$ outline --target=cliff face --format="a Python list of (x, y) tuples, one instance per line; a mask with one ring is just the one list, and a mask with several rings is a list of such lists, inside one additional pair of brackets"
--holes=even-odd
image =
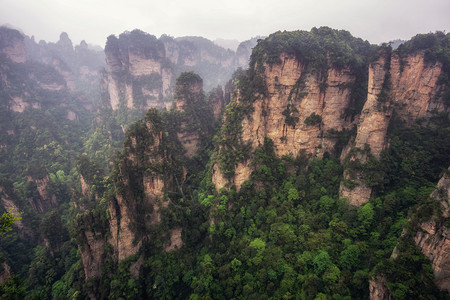
[(0, 30), (0, 53), (5, 55), (9, 59), (15, 63), (24, 63), (26, 60), (25, 44), (23, 43), (24, 38), (18, 31), (2, 27)]
[[(164, 160), (169, 158), (162, 155), (160, 149), (163, 137), (158, 125), (150, 121), (146, 121), (144, 129), (150, 135), (147, 137), (152, 143), (145, 148), (145, 153), (152, 156), (147, 158), (148, 161), (143, 161), (138, 157), (139, 145), (143, 142), (142, 137), (130, 136), (127, 144), (126, 153), (129, 159), (121, 164), (118, 180), (116, 184), (116, 193), (115, 200), (109, 203), (109, 212), (111, 216), (109, 224), (111, 235), (111, 243), (119, 261), (137, 253), (142, 244), (142, 240), (147, 239), (152, 237), (148, 236), (138, 238), (138, 231), (137, 222), (143, 222), (145, 226), (149, 226), (160, 223), (161, 217), (159, 212), (159, 208), (169, 205), (163, 197), (162, 191), (168, 182), (164, 178), (158, 171), (155, 171), (135, 174), (133, 179), (130, 173), (131, 168), (137, 168), (144, 163), (149, 163), (156, 169)], [(141, 198), (139, 204), (136, 193), (129, 188), (136, 185), (144, 186), (144, 194), (139, 196)]]
[[(352, 162), (357, 161), (363, 163), (367, 161), (370, 154), (378, 158), (382, 150), (384, 150), (386, 145), (386, 135), (389, 123), (390, 117), (392, 113), (389, 103), (380, 103), (377, 96), (381, 93), (386, 77), (386, 62), (388, 58), (382, 54), (380, 58), (369, 66), (368, 87), (367, 98), (358, 121), (356, 137), (354, 143), (354, 149), (366, 149), (370, 146), (370, 153), (366, 152), (359, 152), (350, 155), (348, 159)], [(350, 174), (348, 168), (344, 173), (345, 180), (354, 180), (356, 186), (348, 187), (342, 181), (340, 189), (340, 196), (349, 199), (350, 204), (358, 206), (369, 200), (372, 189), (359, 179), (362, 175), (361, 171)]]
[(98, 95), (98, 90), (100, 74), (100, 70), (105, 67), (105, 56), (103, 52), (91, 49), (85, 41), (74, 47), (67, 33), (62, 32), (59, 40), (55, 43), (48, 43), (44, 41), (36, 43), (33, 37), (25, 37), (24, 40), (27, 61), (39, 62), (54, 68), (63, 78), (65, 83), (64, 86), (70, 90), (79, 92), (84, 96), (77, 100), (89, 111), (94, 111)]
[[(308, 72), (295, 57), (284, 54), (281, 55), (282, 64), (266, 66), (264, 76), (269, 95), (254, 103), (254, 113), (243, 120), (243, 141), (252, 143), (253, 149), (263, 144), (264, 137), (268, 137), (274, 141), (277, 155), (281, 156), (289, 154), (296, 156), (303, 150), (308, 154), (320, 155), (326, 151), (333, 151), (333, 144), (326, 141), (323, 136), (326, 131), (332, 128), (339, 131), (348, 128), (351, 124), (342, 117), (349, 104), (349, 90), (345, 88), (354, 82), (354, 75), (350, 69), (337, 70), (332, 68), (323, 76)], [(292, 109), (291, 117), (298, 120), (292, 125), (286, 124), (286, 110), (289, 105), (297, 110)], [(310, 124), (305, 120), (313, 114), (321, 116), (322, 121), (315, 124)]]
[[(326, 68), (315, 69), (300, 56), (281, 52), (274, 63), (264, 62), (262, 69), (257, 63), (251, 66), (254, 74), (259, 73), (266, 92), (254, 91), (249, 113), (245, 114), (240, 122), (242, 145), (249, 145), (252, 151), (263, 144), (265, 137), (270, 138), (274, 143), (277, 156), (290, 155), (295, 157), (301, 153), (311, 156), (322, 156), (325, 152), (339, 154), (346, 168), (340, 190), (340, 196), (349, 199), (350, 204), (358, 206), (368, 201), (372, 193), (372, 187), (361, 179), (363, 171), (350, 166), (363, 165), (370, 160), (378, 160), (382, 151), (387, 149), (389, 145), (387, 134), (391, 119), (394, 114), (409, 127), (419, 119), (426, 120), (436, 113), (448, 111), (440, 92), (442, 87), (438, 82), (442, 69), (442, 63), (426, 61), (424, 50), (400, 56), (396, 51), (392, 54), (389, 49), (380, 49), (376, 60), (367, 65), (368, 78), (366, 82), (361, 82), (361, 65), (357, 71), (352, 64), (336, 66), (329, 62), (333, 60), (328, 52), (328, 64)], [(244, 157), (235, 164), (232, 177), (225, 178), (219, 162), (213, 168), (213, 182), (218, 189), (226, 185), (235, 185), (238, 189), (242, 183), (250, 178), (251, 157)], [(353, 128), (357, 133), (352, 136), (348, 145), (341, 153), (336, 153), (338, 137), (345, 134), (349, 135)], [(237, 89), (231, 102), (237, 105), (247, 105), (249, 98)], [(354, 90), (366, 86), (366, 101), (355, 99)], [(356, 111), (355, 101), (363, 103), (361, 111)], [(353, 115), (348, 113), (353, 110)]]
[(101, 268), (104, 261), (103, 260), (104, 251), (106, 244), (106, 242), (102, 234), (90, 231), (84, 231), (85, 238), (85, 242), (82, 247), (79, 247), (80, 255), (81, 253), (82, 262), (86, 279), (97, 278), (101, 275)]
[[(262, 145), (266, 136), (274, 141), (275, 151), (278, 156), (289, 155), (295, 157), (302, 152), (308, 155), (316, 155), (321, 156), (325, 152), (334, 152), (335, 140), (325, 137), (329, 129), (339, 131), (351, 129), (352, 121), (343, 117), (351, 102), (349, 88), (355, 81), (355, 75), (351, 68), (336, 69), (331, 67), (325, 74), (313, 72), (307, 68), (294, 56), (283, 52), (280, 56), (281, 64), (265, 65), (264, 82), (267, 88), (267, 95), (256, 100), (252, 105), (252, 113), (245, 116), (242, 122), (242, 139), (244, 143), (250, 144), (253, 150)], [(243, 160), (236, 168), (234, 177), (230, 182), (238, 187), (245, 181), (249, 179), (251, 173), (250, 166), (250, 160)], [(213, 181), (217, 189), (223, 187), (226, 181), (221, 172), (219, 167), (215, 165)], [(230, 101), (238, 102), (242, 101), (238, 92), (236, 97)], [(320, 117), (314, 120), (314, 116)]]
[(212, 109), (215, 121), (218, 121), (226, 105), (224, 94), (224, 92), (220, 86), (213, 90), (212, 90), (209, 96), (208, 102)]
[(438, 83), (439, 77), (442, 72), (442, 64), (439, 62), (425, 62), (425, 52), (421, 51), (416, 54), (401, 59), (397, 53), (392, 54), (390, 70), (392, 87), (391, 98), (396, 111), (401, 119), (408, 125), (412, 125), (417, 119), (430, 117), (433, 111), (443, 112), (446, 109), (442, 98), (437, 95), (440, 90)]
[(57, 200), (55, 194), (49, 194), (47, 190), (48, 182), (49, 184), (49, 178), (47, 174), (45, 177), (39, 179), (35, 179), (30, 176), (28, 176), (27, 180), (35, 184), (39, 195), (39, 197), (36, 197), (30, 200), (32, 206), (36, 211), (41, 213), (49, 210), (52, 208), (57, 206)]
[[(115, 199), (109, 203), (109, 212), (111, 216), (109, 223), (109, 230), (112, 236), (109, 242), (113, 247), (117, 260), (120, 261), (132, 255), (136, 255), (144, 242), (151, 241), (154, 237), (149, 233), (149, 229), (156, 228), (162, 221), (161, 210), (168, 207), (171, 202), (164, 191), (172, 191), (179, 194), (179, 184), (183, 184), (185, 173), (183, 165), (169, 148), (181, 146), (172, 144), (174, 141), (164, 134), (160, 117), (157, 112), (153, 110), (146, 120), (141, 129), (130, 135), (126, 143), (125, 154), (127, 159), (119, 164), (116, 185), (116, 192)], [(177, 239), (171, 235), (181, 235), (181, 228), (168, 233), (168, 240)], [(166, 172), (168, 167), (178, 169), (176, 173)], [(182, 242), (173, 242), (181, 248)], [(139, 192), (140, 185), (144, 189)], [(168, 247), (169, 251), (175, 248)]]
[(120, 104), (130, 109), (134, 108), (147, 109), (151, 107), (164, 107), (165, 103), (161, 100), (171, 92), (169, 86), (172, 80), (172, 71), (169, 65), (165, 61), (166, 54), (164, 44), (153, 36), (144, 33), (138, 30), (131, 31), (133, 32), (121, 34), (118, 39), (114, 36), (109, 36), (105, 49), (107, 72), (104, 76), (104, 88), (109, 96), (109, 104), (113, 110), (118, 109)]
[[(187, 72), (178, 77), (173, 110), (163, 113), (151, 108), (147, 113), (145, 119), (131, 126), (124, 144), (124, 151), (113, 172), (114, 191), (107, 203), (108, 219), (104, 226), (93, 226), (95, 212), (89, 212), (88, 205), (76, 204), (77, 208), (83, 211), (85, 228), (79, 234), (79, 246), (87, 279), (101, 276), (101, 266), (105, 259), (105, 246), (110, 245), (112, 250), (109, 258), (116, 262), (120, 262), (134, 255), (136, 259), (130, 270), (134, 276), (138, 276), (145, 257), (142, 250), (149, 246), (154, 247), (161, 240), (160, 249), (167, 252), (175, 251), (184, 245), (182, 237), (183, 228), (178, 225), (168, 225), (168, 216), (173, 208), (172, 201), (178, 201), (178, 197), (184, 193), (183, 188), (189, 169), (188, 164), (198, 152), (201, 141), (205, 134), (211, 135), (208, 128), (213, 124), (214, 120), (203, 93), (201, 77), (191, 72)], [(81, 181), (80, 197), (92, 198), (91, 191), (94, 183), (90, 182), (83, 177)], [(110, 233), (109, 238), (102, 230)], [(161, 233), (160, 227), (167, 228)], [(194, 164), (198, 165), (197, 160), (192, 160)]]
[(387, 284), (386, 279), (382, 276), (377, 276), (375, 279), (369, 280), (369, 292), (370, 296), (369, 296), (371, 300), (388, 300), (392, 299), (392, 296), (388, 288), (387, 289)]
[[(201, 101), (204, 101), (203, 88), (203, 82), (201, 78), (193, 75), (192, 78), (184, 80), (180, 77), (177, 83), (173, 107), (180, 112), (185, 113)], [(201, 132), (199, 132), (198, 128), (191, 128), (192, 120), (184, 120), (180, 125), (180, 129), (177, 133), (178, 140), (180, 141), (186, 151), (186, 156), (191, 159), (197, 152), (200, 145), (200, 136)]]
[[(48, 98), (62, 98), (58, 104), (62, 106), (63, 102), (67, 102), (67, 92), (77, 91), (76, 102), (92, 113), (96, 104), (98, 92), (99, 76), (99, 70), (104, 66), (104, 53), (89, 49), (85, 41), (74, 48), (67, 34), (62, 33), (57, 43), (35, 42), (33, 37), (24, 36), (16, 30), (0, 27), (0, 52), (4, 53), (0, 66), (0, 77), (5, 95), (10, 98), (9, 106), (12, 111), (22, 112), (27, 108), (39, 109), (43, 107)], [(73, 111), (67, 109), (67, 120), (78, 120), (78, 115)], [(48, 92), (55, 92), (49, 96)]]
[(248, 66), (249, 61), (253, 48), (256, 46), (258, 38), (253, 38), (251, 39), (240, 43), (236, 51), (236, 62), (237, 66), (246, 69)]
[[(393, 113), (409, 127), (419, 119), (428, 119), (434, 112), (448, 112), (445, 107), (443, 98), (437, 96), (441, 88), (437, 83), (442, 70), (442, 64), (438, 62), (432, 63), (425, 63), (425, 53), (421, 51), (401, 59), (397, 53), (392, 54), (385, 52), (381, 53), (379, 58), (369, 66), (369, 74), (367, 99), (361, 112), (357, 125), (357, 132), (353, 147), (354, 151), (347, 159), (351, 162), (366, 163), (371, 156), (379, 160), (381, 152), (388, 147), (387, 132)], [(368, 201), (372, 193), (372, 188), (360, 179), (362, 172), (348, 169), (344, 172), (344, 180), (351, 180), (354, 184), (353, 188), (341, 183), (340, 196), (349, 199), (350, 204), (358, 206)]]
[(432, 193), (431, 197), (440, 201), (442, 212), (442, 217), (440, 218), (435, 216), (430, 220), (419, 225), (419, 230), (415, 236), (414, 239), (416, 243), (424, 255), (430, 259), (433, 269), (436, 285), (442, 290), (446, 290), (450, 293), (450, 229), (445, 225), (450, 215), (450, 176), (448, 171), (441, 179), (438, 184), (436, 190)]

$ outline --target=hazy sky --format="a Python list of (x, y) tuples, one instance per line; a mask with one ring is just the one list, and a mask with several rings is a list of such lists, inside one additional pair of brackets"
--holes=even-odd
[(219, 38), (245, 40), (258, 35), (267, 35), (278, 30), (305, 30), (324, 25), (337, 29), (344, 29), (349, 31), (355, 36), (368, 40), (372, 43), (387, 42), (397, 38), (408, 39), (418, 33), (425, 33), (450, 29), (450, 0), (262, 0), (146, 0), (0, 0), (0, 25), (9, 24), (21, 30), (29, 36), (34, 35), (37, 41), (42, 39), (53, 42), (58, 41), (60, 32), (64, 31), (68, 33), (74, 44), (78, 44), (83, 39), (90, 43), (104, 46), (107, 36), (111, 34), (119, 34), (126, 30), (140, 29), (158, 37), (164, 33), (174, 36), (196, 35), (205, 37), (213, 40)]

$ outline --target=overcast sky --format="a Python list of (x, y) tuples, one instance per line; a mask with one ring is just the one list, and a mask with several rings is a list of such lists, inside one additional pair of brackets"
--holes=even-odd
[(107, 36), (138, 28), (159, 37), (163, 33), (176, 37), (190, 35), (202, 36), (213, 40), (217, 38), (244, 40), (260, 35), (267, 35), (278, 30), (309, 30), (313, 27), (324, 26), (351, 31), (353, 35), (377, 44), (399, 38), (408, 39), (418, 33), (426, 33), (438, 30), (450, 31), (450, 0), (261, 0), (127, 0), (0, 0), (0, 25), (8, 24), (23, 31), (26, 35), (35, 36), (36, 41), (43, 40), (55, 42), (59, 39), (59, 34), (64, 31), (68, 33), (74, 44), (79, 44), (82, 39), (89, 43), (104, 46)]

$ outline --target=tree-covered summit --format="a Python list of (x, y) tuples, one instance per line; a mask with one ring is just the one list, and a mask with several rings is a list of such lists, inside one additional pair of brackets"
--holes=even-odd
[(308, 31), (279, 31), (272, 34), (266, 39), (258, 41), (258, 45), (254, 48), (250, 63), (251, 67), (258, 63), (276, 64), (281, 63), (280, 58), (280, 53), (285, 53), (295, 55), (299, 61), (306, 65), (310, 65), (318, 69), (325, 68), (330, 64), (334, 67), (341, 68), (347, 65), (358, 66), (367, 60), (376, 50), (376, 46), (372, 45), (368, 42), (352, 36), (348, 31), (332, 29), (328, 27), (315, 27)]

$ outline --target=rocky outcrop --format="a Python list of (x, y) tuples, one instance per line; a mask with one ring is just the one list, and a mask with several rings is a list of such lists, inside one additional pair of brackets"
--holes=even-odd
[(103, 80), (104, 83), (103, 88), (109, 96), (109, 104), (113, 110), (118, 109), (120, 104), (130, 109), (134, 108), (147, 109), (151, 107), (165, 107), (165, 103), (161, 100), (171, 94), (170, 85), (172, 81), (172, 71), (169, 65), (165, 61), (165, 51), (163, 43), (153, 36), (138, 30), (121, 34), (118, 38), (112, 35), (108, 39), (105, 49), (107, 72)]
[(56, 43), (48, 43), (44, 41), (36, 43), (33, 37), (25, 37), (24, 41), (25, 45), (27, 62), (38, 62), (51, 67), (62, 77), (63, 81), (58, 87), (44, 83), (43, 88), (53, 90), (60, 90), (67, 87), (69, 90), (77, 92), (84, 97), (78, 97), (78, 102), (89, 111), (93, 111), (98, 97), (98, 88), (100, 76), (100, 70), (105, 67), (105, 56), (103, 51), (98, 51), (91, 49), (85, 41), (74, 47), (67, 33), (61, 33), (60, 38)]
[(26, 60), (26, 54), (25, 50), (24, 37), (19, 31), (5, 27), (0, 27), (0, 53), (5, 55), (9, 59), (15, 63), (24, 63)]
[[(16, 204), (12, 201), (10, 196), (6, 193), (3, 187), (0, 187), (1, 203), (4, 210), (10, 213), (17, 215), (21, 213), (19, 209)], [(14, 224), (20, 231), (28, 230), (29, 229), (25, 228), (21, 220), (17, 220)]]
[[(59, 58), (55, 57), (51, 57), (53, 58), (46, 58), (42, 60), (48, 65), (52, 66), (61, 74), (65, 81), (67, 88), (68, 88), (73, 91), (74, 90), (76, 85), (75, 81), (75, 76), (71, 69), (66, 65), (66, 63)], [(60, 90), (65, 87), (63, 86), (56, 89), (54, 87), (54, 90)]]
[(450, 293), (450, 229), (446, 226), (448, 219), (450, 216), (450, 167), (449, 169), (439, 182), (436, 189), (432, 194), (431, 197), (440, 201), (442, 212), (442, 216), (433, 216), (430, 220), (419, 225), (419, 230), (415, 236), (414, 239), (416, 243), (424, 255), (430, 259), (433, 270), (435, 284), (442, 290), (446, 290)]
[(79, 249), (81, 254), (84, 271), (86, 279), (97, 278), (101, 276), (101, 272), (103, 260), (104, 251), (106, 244), (104, 237), (100, 234), (90, 231), (84, 232), (85, 238), (85, 243)]
[(216, 89), (212, 90), (210, 94), (209, 93), (208, 103), (209, 105), (212, 109), (215, 121), (218, 121), (226, 105), (223, 90), (221, 86), (218, 86)]
[(184, 73), (183, 77), (178, 78), (175, 95), (174, 104), (174, 108), (178, 111), (185, 112), (188, 107), (196, 104), (200, 99), (203, 95), (203, 81), (201, 77), (193, 73)]
[(374, 279), (369, 280), (369, 290), (370, 296), (369, 296), (371, 300), (388, 300), (392, 299), (392, 296), (387, 286), (387, 283), (385, 277), (381, 275), (379, 275)]
[(256, 45), (256, 40), (252, 40), (240, 47), (239, 56), (230, 50), (225, 49), (204, 38), (198, 37), (189, 37), (173, 38), (164, 34), (158, 39), (154, 36), (138, 30), (134, 30), (130, 32), (124, 32), (118, 37), (110, 36), (105, 48), (107, 71), (103, 77), (102, 89), (106, 95), (104, 99), (113, 110), (119, 109), (120, 105), (130, 108), (147, 109), (153, 107), (160, 108), (170, 106), (173, 99), (176, 87), (175, 80), (182, 72), (194, 70), (204, 79), (205, 89), (209, 90), (220, 84), (224, 85), (238, 66), (247, 68), (252, 46)]
[[(116, 195), (114, 200), (109, 202), (109, 212), (111, 217), (109, 221), (109, 230), (112, 236), (109, 242), (113, 247), (117, 260), (120, 261), (130, 256), (138, 253), (144, 241), (152, 240), (152, 236), (142, 226), (146, 228), (155, 228), (161, 221), (161, 209), (168, 207), (170, 203), (169, 199), (165, 194), (165, 190), (178, 191), (178, 184), (183, 182), (185, 178), (179, 178), (172, 174), (168, 174), (163, 170), (171, 164), (173, 157), (167, 147), (170, 142), (162, 131), (160, 115), (155, 111), (151, 112), (145, 123), (141, 124), (143, 132), (140, 136), (130, 134), (126, 143), (125, 152), (127, 159), (120, 163), (119, 174), (116, 184)], [(132, 186), (143, 186), (142, 195)], [(179, 163), (175, 163), (180, 168), (184, 167)], [(132, 170), (143, 170), (137, 172)], [(170, 148), (175, 147), (171, 144)]]
[(425, 51), (420, 51), (415, 54), (402, 58), (396, 53), (392, 54), (390, 70), (392, 88), (391, 97), (394, 108), (401, 119), (408, 125), (412, 125), (418, 119), (431, 117), (433, 112), (441, 112), (445, 111), (444, 98), (437, 96), (440, 89), (438, 81), (442, 71), (442, 63), (438, 62), (425, 62)]
[(4, 283), (7, 280), (11, 277), (11, 269), (9, 265), (4, 261), (0, 264), (0, 284)]
[(90, 188), (88, 184), (82, 175), (80, 173), (80, 180), (81, 190), (82, 196), (87, 197), (89, 197), (91, 193)]
[(43, 176), (45, 177), (39, 179), (28, 176), (27, 180), (34, 183), (39, 194), (39, 197), (30, 199), (31, 204), (36, 211), (41, 213), (49, 210), (52, 208), (57, 206), (57, 200), (55, 194), (48, 194), (47, 187), (50, 179), (48, 175)]
[[(127, 138), (124, 144), (124, 158), (116, 165), (115, 190), (115, 196), (109, 203), (109, 230), (112, 236), (108, 242), (113, 246), (113, 251), (117, 261), (121, 261), (133, 255), (141, 255), (140, 250), (142, 246), (152, 242), (160, 224), (164, 219), (163, 211), (169, 209), (171, 204), (172, 195), (183, 195), (183, 187), (187, 174), (187, 164), (198, 152), (201, 140), (207, 134), (211, 135), (210, 128), (214, 122), (213, 117), (205, 98), (202, 87), (203, 81), (197, 74), (190, 72), (184, 72), (177, 80), (175, 98), (172, 110), (162, 113), (153, 108), (148, 111), (144, 120), (135, 124), (129, 129)], [(181, 236), (183, 228), (175, 227), (164, 233), (158, 237), (167, 241), (162, 246), (164, 251), (174, 251), (182, 247), (183, 243)], [(139, 269), (136, 264), (135, 271)]]
[[(204, 101), (203, 86), (203, 80), (197, 75), (193, 73), (183, 73), (178, 79), (176, 89), (174, 103), (174, 109), (182, 113), (191, 115), (193, 106), (194, 108), (199, 102)], [(180, 141), (186, 151), (185, 155), (189, 158), (192, 158), (197, 152), (200, 145), (200, 134), (201, 136), (200, 128), (192, 128), (193, 120), (186, 119), (181, 122), (180, 129), (177, 133), (178, 140)]]
[(182, 233), (182, 228), (175, 228), (170, 231), (170, 239), (164, 246), (164, 251), (169, 252), (176, 250), (182, 247), (183, 243), (181, 235)]
[[(325, 137), (329, 129), (340, 131), (351, 128), (352, 123), (343, 117), (351, 102), (349, 87), (355, 82), (355, 73), (349, 68), (336, 69), (331, 68), (324, 74), (313, 72), (305, 66), (293, 55), (282, 53), (280, 57), (281, 64), (265, 65), (264, 80), (267, 90), (267, 95), (256, 100), (252, 105), (252, 113), (245, 116), (242, 122), (242, 140), (254, 149), (263, 144), (266, 137), (273, 140), (276, 154), (280, 156), (285, 155), (291, 155), (295, 157), (301, 152), (311, 155), (321, 155), (325, 152), (334, 152), (335, 140)], [(230, 182), (238, 187), (243, 181), (248, 180), (251, 173), (248, 162), (243, 161), (237, 165), (235, 176)], [(222, 187), (225, 181), (216, 165), (213, 178), (216, 188)], [(240, 94), (235, 92), (234, 102), (247, 101), (246, 99), (240, 99)]]
[[(328, 66), (320, 69), (314, 68), (303, 60), (301, 56), (281, 52), (279, 58), (268, 64), (267, 60), (253, 61), (252, 73), (260, 76), (263, 83), (253, 82), (255, 86), (264, 84), (266, 91), (253, 91), (252, 99), (244, 99), (240, 91), (236, 90), (231, 101), (237, 105), (245, 106), (251, 100), (251, 105), (243, 116), (241, 135), (243, 145), (251, 145), (251, 152), (263, 144), (265, 138), (270, 138), (274, 144), (277, 156), (290, 155), (295, 157), (301, 153), (311, 156), (322, 156), (325, 152), (339, 154), (346, 169), (340, 189), (340, 196), (348, 199), (351, 205), (358, 206), (368, 201), (372, 194), (372, 189), (368, 183), (363, 181), (363, 171), (350, 168), (356, 165), (362, 166), (371, 159), (377, 160), (389, 144), (387, 134), (391, 119), (394, 114), (408, 126), (414, 124), (418, 119), (427, 120), (437, 112), (448, 112), (442, 96), (439, 80), (443, 64), (425, 59), (425, 51), (419, 51), (403, 54), (381, 47), (377, 58), (368, 65), (368, 82), (362, 82), (363, 74), (354, 64), (333, 66), (330, 53), (327, 54)], [(244, 181), (249, 179), (251, 159), (245, 158), (234, 164), (234, 175), (226, 180), (219, 165), (213, 166), (213, 182), (218, 189), (226, 185), (239, 187)], [(349, 133), (354, 127), (356, 131), (342, 153), (336, 153), (337, 136), (344, 132)], [(367, 83), (367, 99), (355, 99), (354, 90), (364, 88)], [(260, 43), (256, 55), (271, 55), (270, 45), (265, 50)], [(361, 111), (355, 111), (355, 101), (361, 103)]]
[(248, 66), (250, 57), (253, 49), (256, 45), (257, 43), (258, 37), (256, 37), (249, 40), (240, 43), (236, 51), (236, 65), (241, 68), (246, 69)]
[[(357, 134), (354, 143), (354, 149), (358, 149), (347, 159), (351, 162), (365, 163), (370, 154), (378, 158), (381, 152), (386, 146), (386, 135), (390, 119), (392, 112), (390, 107), (390, 103), (381, 103), (378, 99), (386, 80), (386, 74), (390, 71), (386, 69), (388, 62), (389, 54), (382, 54), (378, 59), (369, 66), (368, 89), (367, 98), (360, 116), (357, 127)], [(361, 179), (361, 172), (347, 170), (344, 173), (344, 180), (352, 181), (354, 187), (348, 187), (342, 182), (340, 188), (340, 197), (349, 199), (350, 205), (358, 206), (368, 201), (371, 195), (372, 189), (365, 184)], [(358, 151), (358, 150), (366, 149), (366, 151)]]
[[(347, 157), (348, 161), (364, 164), (370, 157), (379, 158), (382, 151), (388, 147), (387, 132), (392, 117), (394, 113), (408, 126), (412, 125), (419, 119), (429, 119), (435, 112), (445, 112), (446, 108), (442, 97), (437, 97), (441, 87), (437, 83), (442, 70), (442, 64), (438, 62), (430, 63), (425, 63), (425, 53), (422, 51), (400, 58), (397, 52), (392, 54), (383, 50), (377, 60), (369, 66), (369, 74), (367, 98), (360, 116), (357, 126), (357, 132), (351, 156)], [(340, 185), (340, 196), (348, 199), (351, 205), (358, 206), (368, 201), (372, 193), (372, 189), (361, 178), (362, 172), (346, 169), (344, 176), (345, 180)], [(352, 188), (343, 183), (346, 181), (352, 181)]]
[(126, 203), (124, 199), (121, 195), (116, 195), (116, 202), (110, 202), (109, 211), (111, 216), (110, 223), (111, 240), (110, 241), (114, 248), (118, 260), (120, 261), (128, 257), (137, 253), (141, 245), (142, 241), (136, 241), (136, 231), (132, 231), (132, 227), (136, 221), (132, 213), (137, 213), (137, 208), (135, 202)]
[[(18, 205), (18, 198), (11, 185), (7, 184), (4, 186), (0, 186), (0, 205), (3, 209), (3, 210), (16, 215), (20, 215), (22, 212)], [(19, 219), (12, 225), (18, 229), (19, 235), (23, 238), (34, 239), (33, 231), (23, 223), (21, 219)]]

